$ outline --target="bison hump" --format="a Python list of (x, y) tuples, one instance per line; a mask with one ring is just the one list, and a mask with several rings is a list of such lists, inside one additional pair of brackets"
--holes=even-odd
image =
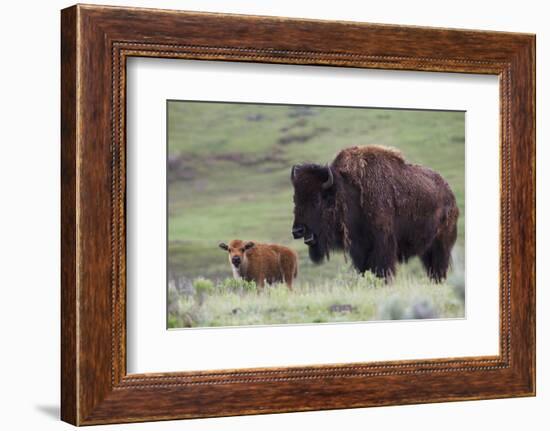
[(332, 165), (341, 172), (349, 173), (356, 173), (368, 168), (369, 166), (373, 167), (383, 165), (394, 164), (401, 165), (405, 164), (404, 158), (400, 151), (394, 148), (375, 145), (370, 145), (366, 146), (356, 146), (344, 149), (336, 157)]

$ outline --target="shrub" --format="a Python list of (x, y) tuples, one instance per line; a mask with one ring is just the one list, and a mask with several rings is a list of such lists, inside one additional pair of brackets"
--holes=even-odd
[(457, 298), (464, 304), (465, 298), (465, 279), (464, 264), (462, 254), (453, 249), (453, 264), (452, 271), (448, 279), (449, 284), (453, 286), (453, 290)]
[(172, 315), (171, 314), (168, 318), (168, 328), (178, 328), (182, 326), (178, 318)]
[(218, 284), (217, 289), (219, 291), (222, 293), (234, 292), (236, 293), (251, 292), (256, 291), (257, 287), (255, 281), (248, 281), (241, 279), (230, 278), (226, 278), (225, 280)]
[(257, 290), (257, 287), (255, 282), (254, 281), (250, 281), (250, 282), (245, 280), (241, 280), (241, 284), (243, 291), (248, 292), (253, 292)]
[(217, 285), (219, 286), (217, 287), (231, 291), (237, 290), (239, 288), (241, 281), (237, 279), (233, 278), (227, 278)]
[(412, 319), (430, 319), (437, 318), (438, 316), (433, 304), (429, 299), (423, 299), (425, 300), (418, 301), (413, 304), (411, 308), (407, 314), (407, 318)]
[(195, 293), (196, 300), (199, 306), (203, 304), (205, 299), (207, 295), (212, 293), (214, 289), (214, 285), (212, 281), (201, 277), (194, 280), (193, 282), (193, 286)]
[(366, 287), (372, 287), (377, 288), (386, 286), (386, 283), (384, 279), (378, 277), (373, 273), (369, 271), (366, 271), (359, 281), (358, 285), (362, 285)]
[(270, 299), (272, 299), (275, 301), (285, 301), (285, 303), (288, 299), (289, 293), (290, 292), (288, 288), (285, 284), (279, 283), (278, 284), (270, 286), (267, 289)]
[(405, 307), (404, 300), (396, 296), (393, 296), (382, 301), (382, 303), (379, 307), (377, 315), (377, 320), (399, 320), (407, 318), (405, 314)]

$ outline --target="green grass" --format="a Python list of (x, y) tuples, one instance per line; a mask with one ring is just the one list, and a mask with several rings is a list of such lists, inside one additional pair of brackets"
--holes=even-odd
[[(342, 255), (336, 254), (325, 265), (315, 266), (307, 258), (307, 247), (300, 241), (293, 241), (290, 234), (293, 217), (292, 188), (289, 177), (291, 165), (306, 161), (324, 164), (331, 161), (339, 150), (352, 145), (376, 144), (396, 147), (402, 151), (407, 160), (431, 167), (442, 174), (454, 191), (461, 214), (458, 224), (457, 256), (464, 248), (464, 147), (464, 112), (446, 112), (314, 107), (306, 110), (292, 106), (187, 102), (170, 101), (168, 105), (168, 150), (170, 159), (177, 163), (169, 168), (168, 247), (168, 271), (170, 280), (178, 280), (178, 303), (193, 301), (191, 281), (202, 276), (217, 285), (231, 274), (226, 254), (216, 246), (219, 241), (229, 241), (234, 238), (284, 244), (293, 248), (299, 253), (300, 272), (295, 292), (289, 294), (288, 312), (270, 312), (271, 294), (252, 295), (249, 301), (266, 303), (256, 323), (303, 323), (332, 317), (318, 308), (308, 313), (290, 305), (316, 303), (316, 294), (326, 299), (323, 306), (339, 299), (326, 291), (337, 282), (340, 273), (355, 274)], [(410, 300), (406, 293), (413, 289), (420, 295), (438, 288), (442, 291), (453, 290), (448, 286), (432, 286), (425, 278), (417, 259), (398, 270), (409, 278), (398, 278), (392, 285), (373, 290), (368, 288), (341, 290), (341, 301), (357, 299), (356, 310), (364, 310), (358, 302), (373, 304), (380, 300), (382, 292)], [(227, 323), (226, 308), (238, 300), (230, 295), (222, 297), (213, 291), (205, 300), (200, 312), (219, 316), (200, 320), (207, 327), (219, 320)], [(331, 318), (348, 320), (373, 318), (365, 311), (355, 311)], [(170, 322), (185, 326), (181, 316), (171, 313)], [(245, 325), (247, 309), (243, 316), (229, 316)], [(448, 316), (443, 306), (440, 316)], [(401, 289), (400, 282), (410, 287)]]
[(194, 279), (192, 292), (182, 295), (173, 285), (169, 289), (170, 302), (168, 320), (168, 328), (191, 327), (209, 327), (255, 325), (313, 323), (434, 318), (455, 318), (464, 316), (463, 285), (448, 283), (437, 285), (429, 282), (425, 277), (413, 275), (404, 269), (392, 283), (387, 284), (369, 274), (363, 277), (348, 271), (341, 271), (335, 278), (329, 279), (320, 277), (310, 282), (301, 283), (291, 291), (283, 284), (268, 286), (260, 292), (254, 284), (228, 279), (215, 283), (204, 278)]

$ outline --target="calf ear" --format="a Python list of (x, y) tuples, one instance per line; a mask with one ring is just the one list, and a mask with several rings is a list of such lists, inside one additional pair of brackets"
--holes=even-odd
[(253, 248), (255, 246), (254, 242), (247, 242), (245, 245), (245, 249), (247, 250)]
[(227, 251), (228, 249), (228, 245), (222, 242), (223, 243), (219, 243), (218, 246), (222, 249)]

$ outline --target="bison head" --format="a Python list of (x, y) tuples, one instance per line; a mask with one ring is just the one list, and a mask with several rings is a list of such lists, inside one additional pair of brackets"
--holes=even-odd
[(292, 228), (292, 234), (295, 239), (303, 238), (306, 245), (308, 245), (310, 258), (319, 264), (328, 253), (329, 248), (327, 226), (324, 226), (322, 215), (330, 206), (334, 198), (334, 190), (335, 180), (333, 172), (329, 166), (322, 166), (314, 164), (292, 166), (291, 178), (294, 189), (294, 222)]
[(237, 239), (231, 241), (228, 245), (224, 243), (220, 243), (219, 246), (222, 249), (228, 251), (229, 255), (228, 256), (230, 264), (237, 269), (244, 264), (246, 265), (247, 258), (246, 251), (254, 247), (254, 243), (250, 241), (246, 242)]

